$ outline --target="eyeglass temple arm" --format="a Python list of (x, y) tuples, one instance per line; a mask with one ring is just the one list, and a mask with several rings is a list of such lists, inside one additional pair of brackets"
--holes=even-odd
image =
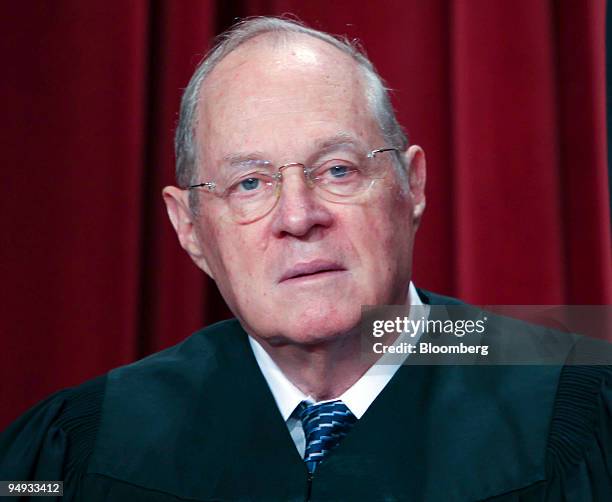
[(399, 153), (399, 149), (395, 148), (384, 148), (380, 149), (377, 149), (373, 150), (368, 154), (368, 158), (374, 158), (377, 153), (380, 153), (389, 151), (393, 151), (397, 153)]
[(204, 182), (197, 184), (188, 186), (187, 189), (192, 189), (199, 188), (203, 187), (208, 189), (210, 191), (214, 191), (217, 185), (213, 182)]

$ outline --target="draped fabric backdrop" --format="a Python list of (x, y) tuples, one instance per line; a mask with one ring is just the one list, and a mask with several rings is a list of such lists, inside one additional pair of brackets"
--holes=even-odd
[(245, 0), (237, 2), (204, 0), (60, 1), (4, 2), (0, 19), (3, 162), (0, 207), (3, 220), (0, 250), (1, 294), (0, 427), (46, 395), (180, 341), (197, 328), (230, 315), (211, 281), (196, 269), (179, 246), (167, 218), (160, 194), (162, 187), (173, 182), (173, 135), (181, 90), (215, 36), (239, 16), (292, 13), (314, 27), (360, 39), (393, 93), (394, 104), (412, 142), (424, 146), (428, 159), (427, 211), (417, 237), (414, 280), (418, 286), (481, 304), (612, 304), (612, 270), (606, 165), (605, 90), (605, 0), (534, 1), (530, 0), (408, 0), (365, 2), (350, 0)]

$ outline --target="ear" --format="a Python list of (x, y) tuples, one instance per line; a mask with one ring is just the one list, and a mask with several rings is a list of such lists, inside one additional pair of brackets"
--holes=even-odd
[(188, 254), (197, 266), (214, 279), (204, 254), (199, 234), (195, 220), (195, 216), (189, 205), (189, 191), (173, 186), (168, 186), (163, 189), (162, 194), (166, 207), (169, 218), (179, 240), (181, 246)]
[(413, 204), (413, 220), (416, 229), (418, 227), (426, 205), (425, 189), (426, 181), (426, 160), (424, 152), (422, 148), (416, 145), (413, 145), (403, 154), (408, 176), (409, 189)]

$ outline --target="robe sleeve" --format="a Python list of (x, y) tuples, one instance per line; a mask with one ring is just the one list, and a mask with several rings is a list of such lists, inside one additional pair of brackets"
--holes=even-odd
[[(77, 499), (80, 482), (86, 469), (88, 460), (93, 448), (99, 424), (106, 377), (102, 376), (90, 381), (76, 388), (60, 391), (35, 406), (19, 418), (0, 435), (0, 479), (7, 481), (64, 481), (64, 496), (55, 500), (66, 502)], [(12, 500), (28, 500), (24, 496)], [(54, 500), (51, 496), (44, 500)]]
[[(587, 348), (581, 348), (580, 352), (561, 372), (549, 437), (547, 456), (547, 466), (549, 482), (546, 487), (544, 500), (557, 501), (612, 501), (612, 366), (602, 364), (592, 365), (574, 364), (578, 362), (597, 362), (597, 359), (609, 361), (610, 354), (609, 347), (598, 342), (587, 342)], [(597, 352), (590, 352), (594, 348)]]

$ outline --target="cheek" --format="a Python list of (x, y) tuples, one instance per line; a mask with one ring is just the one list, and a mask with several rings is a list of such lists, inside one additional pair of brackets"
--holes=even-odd
[[(354, 247), (359, 251), (361, 264), (371, 276), (386, 276), (397, 273), (403, 269), (403, 264), (408, 265), (411, 259), (412, 226), (410, 214), (411, 206), (408, 199), (400, 197), (382, 197), (362, 208), (360, 217), (347, 220), (348, 224), (352, 225)], [(370, 276), (367, 280), (373, 280)]]
[(371, 236), (379, 245), (385, 247), (385, 249), (394, 247), (394, 245), (408, 239), (411, 231), (411, 205), (408, 198), (397, 193), (393, 192), (384, 194), (364, 208), (367, 229), (364, 233)]
[(208, 254), (213, 261), (212, 266), (218, 273), (217, 277), (222, 277), (225, 282), (234, 285), (234, 288), (240, 288), (256, 279), (257, 271), (261, 271), (264, 267), (263, 260), (265, 256), (266, 240), (262, 238), (264, 232), (251, 225), (247, 227), (236, 224), (232, 221), (223, 221), (219, 220), (219, 224), (212, 226), (207, 247)]

